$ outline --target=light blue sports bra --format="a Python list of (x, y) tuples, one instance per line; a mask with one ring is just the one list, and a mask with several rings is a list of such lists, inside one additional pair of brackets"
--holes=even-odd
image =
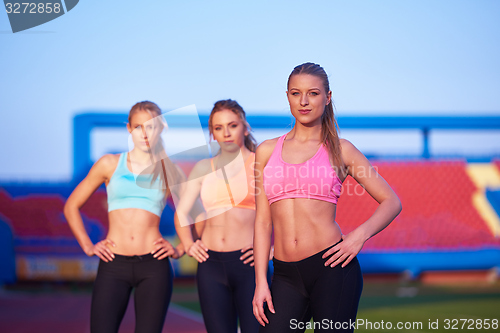
[(127, 153), (120, 154), (118, 164), (107, 186), (108, 212), (119, 209), (132, 208), (142, 209), (150, 212), (160, 217), (165, 206), (165, 201), (164, 193), (159, 185), (159, 177), (152, 183), (151, 188), (147, 188), (137, 185), (137, 179), (142, 184), (151, 184), (151, 175), (140, 175), (134, 174), (127, 168)]

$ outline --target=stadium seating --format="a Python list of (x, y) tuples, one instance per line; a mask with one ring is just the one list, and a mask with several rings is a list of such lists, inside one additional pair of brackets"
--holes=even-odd
[[(390, 184), (401, 200), (403, 209), (400, 215), (384, 230), (380, 234), (366, 242), (364, 249), (368, 251), (414, 251), (447, 250), (455, 251), (493, 247), (500, 247), (500, 240), (495, 238), (475, 208), (472, 203), (472, 196), (476, 189), (466, 172), (466, 161), (402, 161), (398, 162), (374, 161), (373, 164), (383, 178)], [(366, 193), (360, 195), (362, 188), (354, 186), (355, 181), (350, 177), (344, 184), (342, 194), (338, 205), (337, 220), (344, 233), (348, 233), (371, 216), (377, 205), (376, 201)]]

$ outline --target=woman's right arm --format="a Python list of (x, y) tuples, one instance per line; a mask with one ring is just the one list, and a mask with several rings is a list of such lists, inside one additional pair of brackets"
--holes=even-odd
[(94, 245), (90, 239), (85, 229), (82, 218), (80, 213), (80, 209), (97, 189), (102, 184), (112, 175), (117, 163), (116, 156), (108, 154), (100, 158), (93, 166), (86, 177), (81, 181), (68, 198), (64, 207), (64, 214), (69, 225), (79, 244), (85, 253), (89, 256), (96, 255), (105, 261), (111, 261), (114, 256), (110, 250), (105, 246), (108, 244), (115, 246), (111, 240), (104, 240)]
[(266, 140), (256, 149), (255, 178), (255, 189), (256, 213), (254, 235), (254, 257), (256, 280), (256, 288), (253, 301), (253, 311), (255, 316), (261, 325), (265, 327), (265, 323), (269, 323), (267, 318), (264, 313), (263, 303), (266, 302), (270, 312), (275, 313), (267, 280), (267, 270), (269, 261), (271, 245), (272, 225), (271, 212), (267, 197), (264, 191), (263, 182), (263, 175), (264, 169), (273, 151), (277, 140)]
[(208, 255), (207, 253), (208, 249), (199, 239), (195, 241), (193, 238), (192, 228), (189, 217), (190, 212), (198, 198), (200, 193), (203, 176), (203, 167), (204, 161), (199, 161), (193, 168), (186, 183), (181, 185), (185, 188), (181, 192), (178, 202), (176, 206), (176, 211), (174, 215), (174, 221), (177, 234), (184, 248), (185, 252), (190, 256), (195, 258), (199, 262), (207, 261)]
[[(198, 230), (198, 224), (201, 224), (205, 215), (205, 212), (202, 204), (200, 200), (196, 198), (188, 215), (182, 215), (181, 220), (184, 219), (182, 225), (191, 224), (191, 234), (192, 232), (191, 240), (198, 240), (202, 230)], [(180, 202), (180, 198), (184, 198), (187, 188), (187, 178), (183, 170), (177, 165), (175, 166), (179, 175), (179, 183), (171, 188), (172, 192), (171, 193), (173, 199), (176, 212)], [(183, 242), (181, 240), (175, 248), (176, 254), (171, 258), (177, 259), (183, 256), (187, 252)], [(174, 224), (179, 225), (180, 229), (179, 215), (178, 217), (175, 213), (174, 218)], [(181, 234), (183, 235), (183, 239), (187, 239), (189, 243), (189, 237), (184, 235), (185, 230), (180, 230)], [(194, 189), (193, 193), (197, 192)]]

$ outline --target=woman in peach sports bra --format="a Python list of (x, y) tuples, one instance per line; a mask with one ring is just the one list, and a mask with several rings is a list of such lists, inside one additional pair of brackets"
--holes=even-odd
[[(256, 150), (256, 212), (254, 249), (256, 276), (256, 287), (253, 302), (253, 313), (261, 325), (259, 332), (303, 332), (312, 315), (315, 323), (329, 323), (325, 325), (316, 325), (314, 332), (331, 331), (353, 332), (351, 324), (355, 320), (363, 283), (361, 272), (356, 256), (363, 246), (364, 242), (386, 227), (401, 212), (401, 203), (389, 185), (373, 168), (365, 156), (348, 141), (338, 137), (327, 75), (321, 66), (311, 63), (305, 63), (294, 68), (288, 79), (287, 96), (295, 123), (291, 131), (280, 137), (263, 142)], [(353, 177), (380, 205), (368, 220), (347, 235), (342, 235), (339, 225), (335, 221), (336, 207), (342, 184), (348, 174)], [(266, 277), (269, 250), (274, 229), (274, 272), (270, 290)]]
[[(255, 212), (254, 166), (256, 145), (245, 117), (245, 112), (237, 102), (232, 100), (222, 100), (215, 103), (209, 118), (209, 133), (220, 144), (220, 151), (214, 158), (202, 160), (195, 165), (189, 177), (185, 193), (176, 207), (176, 229), (187, 253), (198, 261), (197, 280), (200, 304), (206, 328), (208, 333), (237, 333), (238, 322), (242, 333), (258, 332), (259, 325), (252, 311), (252, 300), (255, 287), (255, 272), (253, 266), (253, 243)], [(186, 215), (192, 204), (199, 195), (205, 208), (207, 218), (202, 229), (197, 222), (196, 227), (202, 239), (194, 240), (186, 221)]]

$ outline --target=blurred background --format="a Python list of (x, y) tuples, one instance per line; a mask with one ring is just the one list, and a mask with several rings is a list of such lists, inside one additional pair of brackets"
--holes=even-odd
[[(207, 141), (208, 114), (216, 100), (231, 98), (243, 105), (258, 142), (286, 133), (293, 125), (285, 95), (287, 76), (296, 65), (309, 61), (322, 65), (328, 73), (341, 134), (362, 151), (402, 199), (403, 213), (385, 230), (367, 242), (359, 257), (366, 281), (358, 317), (373, 321), (423, 321), (423, 331), (431, 320), (457, 319), (500, 319), (497, 309), (500, 305), (500, 61), (500, 2), (494, 0), (464, 1), (323, 1), (181, 2), (159, 1), (126, 2), (118, 0), (102, 2), (80, 1), (75, 8), (55, 20), (22, 32), (12, 33), (6, 12), (0, 13), (0, 157), (0, 324), (5, 332), (57, 331), (88, 332), (89, 296), (98, 261), (85, 256), (74, 239), (61, 211), (66, 199), (91, 166), (101, 155), (128, 150), (127, 114), (133, 103), (150, 99), (167, 112), (194, 104)], [(192, 277), (197, 266), (192, 258), (173, 261), (176, 277), (174, 298), (164, 329), (169, 332), (204, 332)], [(353, 179), (347, 179), (339, 204), (337, 219), (345, 234), (364, 222), (377, 206), (371, 196), (357, 192)], [(107, 206), (104, 186), (98, 190), (82, 209), (85, 225), (95, 243), (107, 232)], [(177, 242), (173, 225), (173, 205), (171, 201), (161, 219), (161, 231), (167, 239)], [(200, 128), (178, 127), (179, 150), (192, 148), (189, 138)], [(120, 332), (133, 331), (133, 310), (130, 306)], [(186, 156), (181, 165), (187, 174), (193, 164), (193, 157)]]

